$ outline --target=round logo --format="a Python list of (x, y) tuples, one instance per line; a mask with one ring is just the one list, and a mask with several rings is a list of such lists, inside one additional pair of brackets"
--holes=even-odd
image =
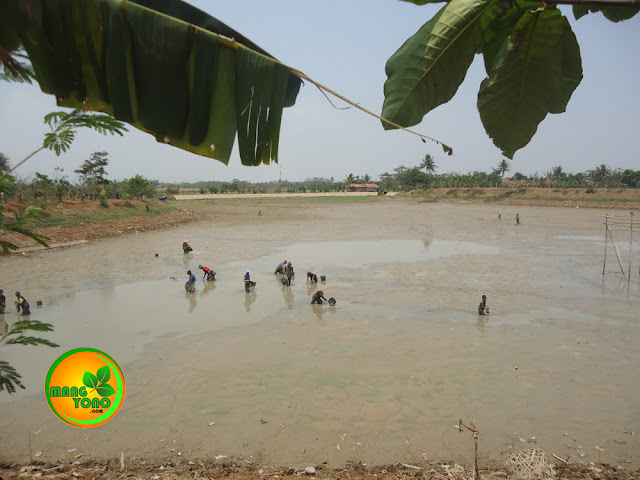
[(126, 390), (124, 376), (120, 368), (113, 358), (100, 350), (89, 348), (80, 348), (69, 351), (57, 359), (50, 368), (45, 383), (45, 393), (48, 403), (52, 410), (62, 421), (76, 427), (85, 428), (96, 427), (105, 423), (113, 418), (120, 408), (124, 399)]

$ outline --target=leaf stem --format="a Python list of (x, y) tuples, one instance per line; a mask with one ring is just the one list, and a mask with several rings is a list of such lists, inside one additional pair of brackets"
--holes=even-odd
[(12, 172), (29, 159), (36, 154), (45, 148), (45, 146), (42, 146), (33, 152), (28, 156), (9, 170), (1, 176), (0, 177), (0, 182)]
[(438, 140), (415, 131), (406, 128), (374, 113), (327, 87), (312, 79), (302, 72), (294, 68), (291, 68), (291, 72), (302, 79), (308, 81), (313, 84), (321, 90), (325, 91), (331, 94), (345, 102), (372, 116), (376, 117), (377, 119), (394, 127), (415, 135), (423, 139), (427, 139), (441, 145), (446, 152), (450, 155), (452, 155), (453, 149), (444, 143)]

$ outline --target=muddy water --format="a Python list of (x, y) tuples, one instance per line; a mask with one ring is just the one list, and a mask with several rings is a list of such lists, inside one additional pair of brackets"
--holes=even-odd
[[(54, 323), (56, 330), (47, 336), (61, 345), (61, 349), (4, 347), (2, 353), (22, 374), (28, 390), (0, 398), (0, 444), (7, 459), (28, 460), (30, 430), (32, 452), (43, 451), (41, 459), (65, 459), (83, 452), (83, 458), (113, 458), (120, 455), (170, 458), (233, 455), (258, 463), (302, 465), (326, 461), (335, 466), (354, 459), (368, 463), (421, 462), (423, 452), (431, 459), (470, 460), (473, 442), (454, 428), (460, 418), (474, 421), (481, 431), (480, 452), (483, 461), (502, 459), (510, 449), (538, 447), (576, 461), (639, 465), (640, 444), (636, 433), (640, 433), (638, 370), (638, 282), (627, 285), (616, 276), (617, 263), (608, 263), (607, 275), (602, 277), (601, 211), (518, 207), (522, 225), (505, 218), (498, 222), (493, 207), (420, 204), (385, 201), (369, 205), (308, 206), (308, 220), (294, 224), (265, 222), (259, 226), (198, 224), (170, 231), (136, 235), (18, 258), (1, 259), (0, 282), (7, 293), (16, 283), (31, 302), (42, 297), (45, 308), (33, 309), (32, 318)], [(119, 361), (127, 381), (127, 399), (115, 419), (100, 428), (82, 431), (61, 423), (48, 409), (41, 390), (48, 367), (63, 352), (84, 345), (104, 350)], [(201, 263), (216, 269), (218, 281), (205, 286), (199, 279), (195, 296), (184, 293), (185, 270)], [(304, 284), (306, 270), (327, 276), (326, 295), (338, 299), (337, 307), (309, 305), (314, 288)], [(292, 288), (282, 287), (272, 269), (286, 257), (298, 273)], [(491, 316), (478, 317), (475, 310), (481, 293), (488, 294)], [(247, 267), (258, 286), (253, 294), (244, 293), (241, 278)], [(186, 236), (196, 251), (191, 256), (175, 253)], [(9, 324), (17, 318), (12, 310), (4, 317)]]

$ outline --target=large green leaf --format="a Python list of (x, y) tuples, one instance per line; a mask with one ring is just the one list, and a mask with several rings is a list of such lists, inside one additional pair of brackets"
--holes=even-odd
[(495, 62), (495, 58), (502, 46), (506, 38), (510, 35), (520, 19), (528, 10), (538, 8), (539, 3), (532, 1), (521, 1), (516, 3), (514, 2), (504, 14), (496, 16), (489, 25), (486, 31), (481, 51), (483, 55), (487, 76), (490, 72)]
[(2, 0), (10, 7), (8, 11), (33, 64), (42, 90), (55, 95), (60, 106), (102, 111), (156, 136), (156, 140), (228, 163), (237, 131), (242, 163), (250, 166), (277, 160), (280, 123), (283, 107), (294, 105), (301, 81), (291, 70), (230, 27), (190, 5), (178, 0)]
[(607, 19), (613, 22), (618, 22), (629, 19), (636, 15), (640, 11), (639, 7), (613, 6), (573, 5), (573, 12), (576, 19), (578, 19), (591, 12), (602, 12)]
[[(446, 5), (399, 49), (388, 61), (386, 65), (387, 80), (384, 86), (385, 99), (381, 116), (401, 126), (411, 126), (420, 123), (424, 115), (436, 107), (450, 100), (463, 80), (476, 52), (481, 48), (486, 28), (502, 9), (497, 0), (453, 0)], [(396, 128), (383, 122), (384, 129)]]
[(536, 131), (539, 123), (550, 113), (560, 113), (564, 111), (573, 92), (582, 79), (582, 71), (579, 47), (568, 21), (555, 6), (528, 12), (520, 19), (513, 32), (505, 42), (497, 55), (489, 76), (482, 82), (478, 96), (478, 108), (487, 133), (508, 158), (512, 158), (515, 151), (527, 145)]

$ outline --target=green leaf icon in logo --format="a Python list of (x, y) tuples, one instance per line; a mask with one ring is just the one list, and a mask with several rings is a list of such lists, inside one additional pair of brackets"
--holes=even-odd
[(92, 389), (89, 393), (96, 391), (100, 396), (104, 397), (113, 395), (115, 391), (113, 387), (107, 383), (110, 378), (110, 370), (108, 366), (104, 366), (99, 368), (96, 376), (86, 370), (83, 376), (83, 384), (87, 387)]
[(86, 370), (83, 376), (83, 383), (86, 387), (90, 388), (95, 389), (99, 384), (98, 378), (94, 375), (87, 371)]
[(108, 384), (104, 384), (96, 388), (97, 393), (101, 396), (103, 397), (107, 397), (112, 395), (115, 394), (115, 390), (112, 386)]
[(109, 367), (106, 365), (97, 370), (97, 377), (99, 384), (104, 384), (109, 381), (110, 377), (110, 372)]

